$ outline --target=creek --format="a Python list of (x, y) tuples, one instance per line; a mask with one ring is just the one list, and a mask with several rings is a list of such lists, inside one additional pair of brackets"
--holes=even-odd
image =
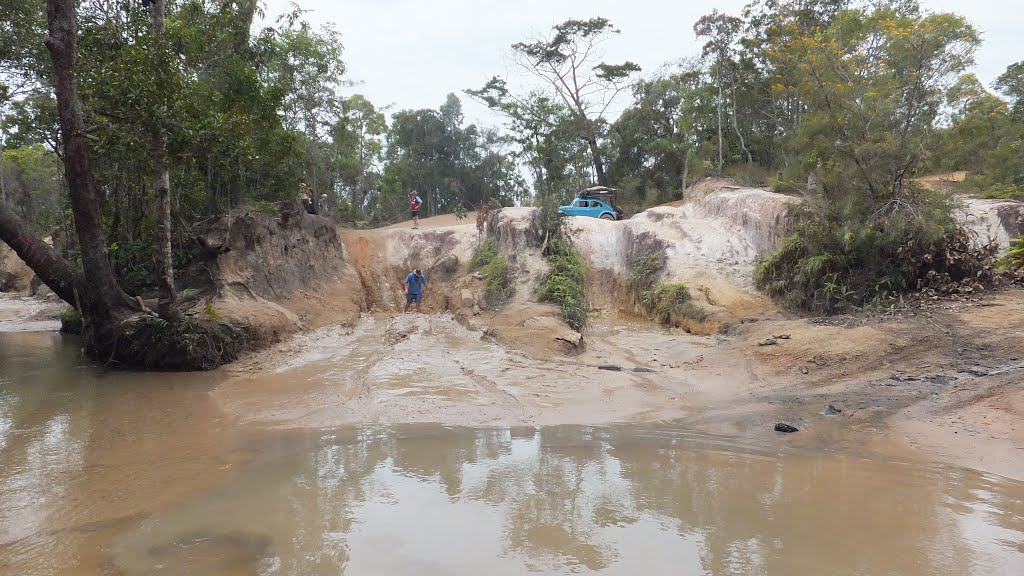
[[(57, 574), (182, 575), (554, 574), (865, 575), (1024, 575), (1024, 483), (942, 464), (863, 456), (856, 452), (798, 448), (770, 449), (735, 438), (700, 433), (676, 424), (462, 426), (422, 423), (331, 424), (332, 419), (312, 418), (317, 425), (267, 425), (267, 416), (241, 402), (240, 383), (226, 370), (203, 374), (162, 374), (109, 371), (80, 358), (76, 340), (50, 332), (0, 333), (0, 574), (26, 576)], [(486, 343), (471, 343), (456, 329), (432, 322), (423, 330), (396, 334), (393, 325), (367, 325), (322, 343), (295, 365), (283, 363), (256, 378), (278, 404), (294, 389), (323, 405), (336, 396), (378, 386), (391, 391), (387, 398), (435, 398), (442, 387), (460, 398), (476, 379), (459, 367), (471, 362), (477, 372), (500, 371), (504, 356)], [(465, 352), (410, 368), (403, 361), (452, 347)], [(382, 336), (396, 341), (394, 354), (364, 349)]]

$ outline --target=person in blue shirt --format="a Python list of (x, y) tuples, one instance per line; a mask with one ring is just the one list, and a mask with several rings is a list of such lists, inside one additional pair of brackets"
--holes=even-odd
[(421, 306), (424, 288), (427, 282), (426, 278), (421, 273), (420, 269), (416, 269), (406, 277), (404, 281), (404, 290), (406, 297), (406, 303), (404, 311), (408, 312), (411, 305), (415, 302), (417, 312), (421, 312)]

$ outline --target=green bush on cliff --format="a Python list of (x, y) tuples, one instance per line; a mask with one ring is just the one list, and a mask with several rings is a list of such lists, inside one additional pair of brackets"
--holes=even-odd
[(1010, 248), (1006, 255), (1000, 261), (1000, 265), (1012, 272), (1024, 270), (1024, 236), (1011, 240)]
[(650, 315), (652, 319), (664, 325), (670, 325), (682, 318), (693, 320), (697, 322), (704, 322), (707, 318), (707, 313), (701, 308), (692, 302), (691, 294), (685, 285), (681, 283), (673, 283), (663, 282), (646, 290), (641, 297), (641, 303), (645, 311)]
[(481, 242), (474, 251), (469, 264), (470, 270), (479, 270), (484, 284), (484, 300), (488, 305), (497, 306), (505, 303), (513, 295), (514, 291), (510, 268), (506, 259), (499, 255), (497, 241), (492, 237), (488, 237)]
[(498, 247), (495, 238), (491, 237), (486, 237), (477, 247), (474, 251), (469, 263), (469, 269), (473, 271), (478, 270), (482, 268), (498, 256)]
[(544, 253), (551, 269), (539, 287), (538, 294), (539, 301), (557, 304), (562, 309), (565, 320), (574, 330), (582, 331), (587, 323), (588, 307), (586, 295), (586, 269), (582, 258), (570, 241), (562, 237), (548, 242)]
[(953, 220), (949, 205), (941, 198), (932, 196), (914, 204), (891, 202), (871, 215), (848, 210), (842, 213), (827, 213), (822, 217), (808, 218), (797, 226), (796, 232), (784, 241), (778, 250), (759, 265), (754, 276), (756, 286), (789, 306), (817, 313), (833, 313), (856, 307), (910, 290), (931, 287), (942, 289), (965, 279), (986, 280), (991, 274), (993, 248), (978, 249), (972, 246), (969, 235)]
[(631, 260), (632, 273), (627, 281), (627, 290), (634, 304), (642, 304), (646, 293), (653, 289), (657, 277), (664, 267), (663, 261), (653, 252), (647, 252)]
[(483, 277), (484, 287), (484, 299), (490, 306), (498, 306), (508, 301), (514, 293), (514, 288), (509, 267), (505, 258), (501, 256), (495, 256), (481, 268), (480, 272)]

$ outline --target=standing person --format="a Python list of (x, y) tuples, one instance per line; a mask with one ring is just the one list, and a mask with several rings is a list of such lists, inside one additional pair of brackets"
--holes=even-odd
[(404, 290), (406, 297), (406, 303), (404, 312), (408, 312), (411, 304), (415, 302), (416, 308), (416, 312), (420, 312), (424, 288), (427, 282), (426, 278), (421, 273), (420, 269), (416, 269), (406, 277), (404, 281)]
[(418, 229), (419, 211), (423, 202), (418, 196), (415, 191), (410, 193), (410, 210), (413, 223), (413, 229)]
[(326, 215), (328, 210), (328, 195), (325, 193), (321, 195), (319, 202), (319, 213), (322, 215)]
[(303, 210), (308, 213), (310, 209), (311, 198), (310, 197), (309, 190), (305, 182), (301, 182), (299, 186), (300, 195), (300, 199), (303, 206)]

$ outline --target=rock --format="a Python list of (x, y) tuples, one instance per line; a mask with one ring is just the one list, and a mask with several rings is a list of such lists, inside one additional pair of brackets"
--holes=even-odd
[(434, 266), (435, 270), (439, 272), (444, 276), (450, 276), (457, 272), (459, 267), (459, 260), (457, 256), (453, 254), (448, 254), (436, 262)]
[(778, 341), (774, 338), (767, 338), (758, 342), (758, 346), (766, 346), (775, 345)]
[(479, 316), (482, 312), (482, 311), (479, 305), (474, 304), (473, 306), (472, 313), (475, 316)]
[(549, 334), (554, 341), (559, 342), (564, 351), (581, 351), (583, 346), (583, 338), (582, 334), (573, 330), (564, 323), (561, 319), (545, 316), (536, 316), (528, 319), (524, 322), (523, 326), (540, 334)]
[(635, 367), (631, 369), (631, 371), (637, 373), (655, 373), (656, 371), (652, 369), (643, 367)]
[(791, 338), (791, 334), (781, 334), (779, 335), (773, 335), (772, 338), (779, 340), (787, 340)]
[(622, 371), (622, 367), (621, 367), (617, 365), (612, 365), (608, 364), (610, 365), (598, 365), (597, 368), (601, 370), (616, 371)]
[(807, 367), (805, 366), (800, 366), (799, 368), (799, 372), (804, 375), (810, 374), (809, 373), (809, 371)]
[(821, 414), (825, 416), (832, 416), (837, 415), (843, 411), (837, 408), (831, 404), (826, 404), (822, 410)]
[(980, 366), (974, 366), (964, 369), (960, 370), (960, 371), (974, 376), (981, 377), (987, 376), (992, 372), (988, 369)]
[(475, 300), (473, 293), (468, 289), (461, 289), (461, 305), (466, 308), (470, 308), (474, 306)]
[(791, 425), (784, 423), (775, 423), (774, 430), (778, 432), (789, 433), (797, 432), (799, 429)]

